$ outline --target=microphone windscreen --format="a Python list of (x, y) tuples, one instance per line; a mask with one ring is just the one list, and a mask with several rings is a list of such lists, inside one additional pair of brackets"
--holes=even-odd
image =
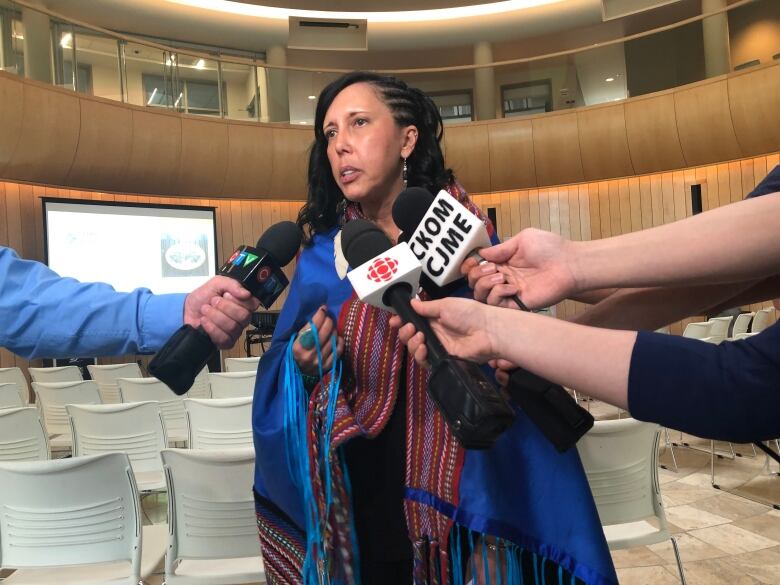
[(395, 224), (401, 231), (410, 235), (414, 233), (428, 210), (433, 203), (435, 198), (429, 191), (421, 187), (412, 187), (402, 191), (396, 199), (392, 209), (392, 216)]
[(355, 219), (346, 223), (342, 231), (341, 240), (342, 252), (349, 265), (353, 268), (358, 267), (392, 247), (391, 241), (381, 229), (369, 221), (361, 219)]
[(282, 221), (273, 225), (262, 234), (257, 243), (256, 248), (266, 250), (279, 267), (285, 266), (291, 262), (301, 245), (303, 234), (301, 230), (294, 222), (288, 221)]

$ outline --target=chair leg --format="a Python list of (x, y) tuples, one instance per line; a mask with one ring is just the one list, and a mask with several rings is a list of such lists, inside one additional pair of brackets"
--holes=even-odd
[(679, 552), (678, 546), (675, 538), (671, 537), (670, 539), (672, 543), (675, 556), (682, 585), (687, 585), (682, 564), (681, 558)]
[[(678, 466), (675, 455), (674, 450), (674, 443), (670, 440), (668, 428), (664, 427), (664, 434), (665, 438), (664, 440), (666, 449), (668, 450), (671, 456), (673, 465), (673, 471), (678, 473)], [(664, 465), (658, 465), (664, 469), (669, 469)]]

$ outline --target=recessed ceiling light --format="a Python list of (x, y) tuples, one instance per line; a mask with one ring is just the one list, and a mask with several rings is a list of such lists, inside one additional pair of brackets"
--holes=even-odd
[(316, 96), (314, 95), (309, 95), (308, 98), (310, 100), (315, 100), (316, 98)]
[(616, 79), (613, 77), (609, 77), (604, 80), (607, 82), (612, 82)]
[(201, 58), (202, 59), (199, 59), (195, 62), (194, 67), (197, 69), (204, 69), (205, 67), (205, 60)]

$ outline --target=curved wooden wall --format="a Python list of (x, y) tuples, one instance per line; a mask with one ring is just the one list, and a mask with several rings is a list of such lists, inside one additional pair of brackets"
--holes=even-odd
[[(289, 125), (268, 125), (177, 114), (86, 96), (0, 72), (0, 178), (72, 187), (161, 195), (275, 199), (303, 198), (305, 193), (307, 153), (312, 137), (312, 128)], [(759, 155), (780, 149), (780, 64), (772, 64), (666, 91), (615, 103), (513, 119), (505, 119), (449, 126), (445, 133), (446, 160), (469, 191), (476, 193), (576, 183), (677, 169)]]

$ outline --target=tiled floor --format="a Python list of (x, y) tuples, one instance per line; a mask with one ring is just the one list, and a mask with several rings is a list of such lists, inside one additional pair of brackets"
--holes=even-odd
[[(716, 480), (725, 491), (711, 487), (710, 454), (683, 448), (674, 448), (679, 471), (660, 469), (661, 488), (667, 519), (678, 543), (688, 585), (780, 585), (780, 512), (769, 505), (755, 502), (735, 494), (747, 495), (780, 505), (780, 477), (766, 475), (765, 457), (762, 453), (754, 457), (751, 446), (740, 445), (735, 448), (748, 456), (716, 460)], [(612, 552), (621, 585), (655, 585), (680, 584), (679, 577), (671, 542)], [(615, 418), (616, 409), (599, 403), (591, 405), (595, 418)], [(685, 435), (684, 440), (695, 446), (709, 449), (709, 442)], [(672, 467), (672, 459), (668, 450), (662, 447), (660, 461), (663, 466)], [(670, 431), (670, 438), (678, 442), (681, 434)], [(719, 442), (716, 448), (726, 451), (729, 445)], [(772, 462), (771, 469), (777, 473), (778, 465)]]

